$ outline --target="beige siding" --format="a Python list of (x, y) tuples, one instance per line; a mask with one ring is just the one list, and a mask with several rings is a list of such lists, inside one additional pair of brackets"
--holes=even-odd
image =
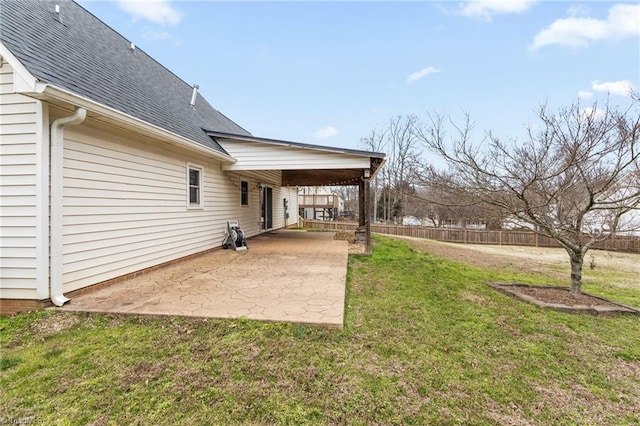
[[(273, 218), (274, 228), (280, 228), (291, 225), (295, 225), (297, 222), (298, 213), (297, 200), (297, 188), (290, 187), (273, 188)], [(288, 203), (288, 213), (289, 217), (285, 219), (284, 199), (286, 199)]]
[(284, 189), (286, 189), (288, 193), (286, 194), (288, 201), (288, 208), (289, 216), (286, 223), (286, 226), (297, 226), (298, 224), (299, 209), (298, 208), (298, 187), (289, 187)]
[[(259, 171), (248, 173), (223, 172), (219, 161), (177, 149), (153, 140), (120, 131), (88, 119), (85, 124), (65, 129), (64, 180), (64, 216), (63, 281), (66, 292), (221, 245), (228, 220), (238, 220), (249, 237), (259, 232), (259, 185), (269, 184), (278, 187), (281, 179), (281, 171)], [(192, 209), (187, 207), (187, 163), (203, 168), (203, 209)], [(241, 180), (249, 181), (249, 207), (241, 206)]]
[(43, 220), (43, 186), (41, 168), (45, 159), (47, 141), (43, 141), (43, 107), (41, 102), (13, 92), (13, 70), (6, 61), (0, 68), (0, 261), (0, 298), (41, 299), (48, 297), (47, 288), (48, 276), (46, 270), (46, 261), (42, 246)]
[(298, 224), (299, 211), (298, 202), (298, 187), (289, 187), (285, 188), (288, 192), (286, 196), (289, 202), (289, 207), (288, 209), (289, 213), (289, 217), (286, 223), (286, 226), (297, 226)]
[[(225, 227), (227, 220), (235, 220), (239, 221), (241, 227), (247, 236), (253, 236), (260, 233), (260, 209), (259, 186), (264, 184), (279, 185), (281, 172), (277, 171), (262, 171), (254, 173), (248, 173), (224, 172), (223, 174), (232, 187), (231, 203), (234, 207), (227, 211), (228, 216), (225, 220)], [(241, 181), (247, 181), (249, 189), (249, 206), (241, 206)]]
[[(260, 224), (260, 194), (259, 187), (264, 186), (272, 188), (272, 204), (273, 212), (272, 229), (277, 229), (292, 225), (297, 223), (297, 188), (280, 187), (281, 177), (281, 171), (258, 170), (260, 171), (242, 172), (225, 172), (235, 184), (237, 181), (237, 202), (240, 203), (240, 180), (246, 180), (249, 182), (250, 194), (250, 203), (249, 208), (243, 207), (239, 213), (238, 217), (243, 230), (250, 236), (255, 235), (261, 232)], [(288, 201), (289, 217), (285, 222), (284, 201), (285, 197)]]
[(244, 142), (224, 140), (218, 141), (231, 156), (237, 159), (236, 163), (223, 166), (227, 170), (289, 170), (338, 168), (370, 168), (370, 157), (324, 151), (282, 146), (255, 142)]

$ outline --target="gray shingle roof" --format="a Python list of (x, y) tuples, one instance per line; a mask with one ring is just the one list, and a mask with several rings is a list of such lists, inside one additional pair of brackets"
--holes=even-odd
[[(208, 136), (202, 129), (249, 136), (247, 131), (216, 110), (198, 93), (195, 109), (190, 106), (192, 87), (138, 48), (130, 49), (130, 42), (79, 5), (69, 0), (46, 1), (42, 0), (0, 0), (0, 40), (12, 52), (31, 74), (39, 80), (67, 90), (167, 130), (225, 154), (224, 149)], [(54, 11), (56, 3), (60, 6), (59, 19)]]

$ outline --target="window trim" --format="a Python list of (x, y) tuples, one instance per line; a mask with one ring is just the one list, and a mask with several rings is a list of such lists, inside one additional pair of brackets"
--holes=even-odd
[[(249, 183), (248, 180), (241, 180), (240, 183), (240, 203), (241, 207), (249, 207), (250, 193)], [(244, 186), (246, 186), (246, 193), (244, 191), (243, 185)], [(246, 195), (246, 199), (245, 201), (245, 196)]]
[[(203, 194), (203, 184), (204, 180), (203, 178), (204, 172), (202, 166), (191, 163), (187, 163), (186, 168), (186, 199), (187, 209), (204, 209)], [(190, 176), (192, 170), (197, 171), (199, 176), (198, 189), (198, 203), (191, 203), (191, 191)]]

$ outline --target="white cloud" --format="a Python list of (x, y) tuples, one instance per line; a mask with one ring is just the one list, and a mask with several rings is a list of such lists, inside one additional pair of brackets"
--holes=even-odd
[(583, 99), (588, 99), (592, 98), (594, 94), (592, 92), (580, 90), (578, 93), (578, 98)]
[(314, 137), (318, 139), (325, 139), (330, 138), (335, 136), (339, 133), (337, 129), (336, 128), (332, 126), (328, 126), (317, 131), (313, 134)]
[(624, 80), (612, 82), (600, 82), (596, 80), (592, 82), (592, 90), (598, 92), (605, 92), (614, 95), (629, 96), (634, 88), (632, 82), (628, 80)]
[(573, 47), (587, 47), (591, 42), (606, 39), (617, 39), (640, 36), (640, 5), (620, 4), (610, 7), (606, 20), (582, 17), (571, 17), (556, 20), (548, 27), (539, 32), (535, 37), (532, 45), (533, 49), (555, 44)]
[(515, 13), (516, 14), (523, 13), (536, 3), (539, 0), (472, 0), (464, 3), (460, 10), (461, 15), (475, 18), (479, 18), (485, 20), (490, 21), (494, 15)]
[(599, 108), (591, 107), (586, 107), (581, 110), (584, 119), (588, 119), (591, 118), (595, 119), (599, 119), (604, 117), (606, 113), (605, 110)]
[(568, 8), (567, 12), (570, 16), (574, 17), (583, 16), (588, 16), (590, 11), (590, 9), (585, 5), (581, 4), (579, 5), (572, 5)]
[(171, 39), (172, 37), (170, 33), (166, 31), (157, 31), (145, 30), (142, 35), (144, 39), (152, 41), (157, 41)]
[(131, 15), (134, 21), (141, 20), (146, 20), (164, 26), (175, 26), (179, 24), (182, 18), (182, 14), (172, 6), (168, 0), (117, 0), (118, 7)]
[(406, 80), (406, 84), (412, 84), (421, 79), (429, 75), (442, 71), (434, 67), (427, 67), (420, 70), (409, 75)]

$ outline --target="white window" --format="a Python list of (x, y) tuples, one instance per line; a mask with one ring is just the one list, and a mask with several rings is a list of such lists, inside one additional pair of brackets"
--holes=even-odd
[(248, 206), (249, 204), (249, 188), (248, 181), (241, 181), (241, 206)]
[(203, 203), (202, 194), (203, 172), (202, 167), (196, 166), (191, 164), (187, 164), (187, 208), (203, 208)]

